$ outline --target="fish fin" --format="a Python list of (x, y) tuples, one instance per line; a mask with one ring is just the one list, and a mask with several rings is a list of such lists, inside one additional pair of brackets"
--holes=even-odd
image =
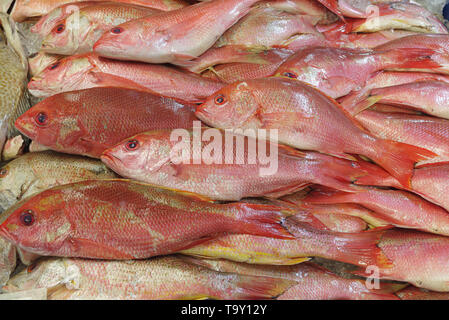
[(314, 119), (310, 116), (302, 116), (301, 114), (294, 112), (277, 113), (273, 112), (274, 113), (270, 113), (262, 114), (258, 113), (257, 116), (262, 123), (264, 124), (264, 128), (278, 128), (280, 122), (285, 126), (292, 125), (296, 124), (299, 120), (303, 120)]
[(185, 54), (181, 54), (177, 53), (179, 54), (174, 54), (174, 56), (175, 60), (170, 63), (172, 64), (185, 67), (190, 67), (194, 65), (195, 63), (193, 60), (199, 57)]
[(214, 297), (204, 294), (200, 294), (198, 295), (189, 295), (185, 296), (177, 297), (178, 300), (204, 300), (215, 299)]
[(407, 188), (411, 188), (411, 177), (412, 177), (415, 164), (421, 161), (431, 159), (437, 156), (436, 154), (426, 149), (402, 143), (389, 140), (378, 140), (378, 144), (377, 153), (374, 153), (372, 160), (380, 165), (388, 172), (399, 181), (400, 184)]
[(355, 116), (379, 102), (382, 98), (383, 97), (379, 95), (377, 96), (370, 96), (360, 102), (354, 103), (356, 104), (343, 103), (342, 106), (347, 110), (354, 116)]
[(449, 161), (440, 161), (442, 162), (427, 163), (419, 165), (415, 165), (417, 166), (414, 168), (418, 169), (428, 167), (437, 167), (445, 165), (449, 165)]
[(236, 203), (228, 205), (230, 206), (238, 208), (241, 213), (233, 225), (233, 231), (237, 233), (249, 234), (282, 239), (292, 239), (296, 238), (282, 225), (282, 223), (286, 217), (296, 214), (296, 210), (269, 205), (245, 203)]
[(180, 248), (176, 250), (178, 251), (187, 250), (193, 247), (203, 244), (203, 243), (211, 240), (215, 238), (211, 236), (206, 236), (199, 239), (196, 239), (192, 241), (187, 243), (188, 244), (184, 243), (184, 245)]
[(400, 189), (404, 189), (404, 186), (403, 186), (392, 176), (386, 171), (381, 169), (379, 170), (378, 170), (376, 174), (367, 175), (362, 177), (357, 178), (355, 182), (353, 182), (357, 185), (373, 186), (394, 187)]
[(103, 72), (91, 71), (89, 75), (94, 83), (99, 86), (110, 87), (118, 87), (137, 90), (151, 93), (155, 95), (160, 96), (160, 94), (131, 80), (127, 79), (117, 76), (109, 74)]
[(71, 245), (74, 249), (76, 253), (76, 256), (87, 258), (117, 259), (132, 259), (136, 258), (133, 255), (125, 253), (117, 249), (110, 246), (93, 241), (89, 239), (77, 238), (71, 238), (67, 241), (69, 241)]
[(436, 69), (443, 67), (438, 63), (432, 59), (432, 55), (435, 54), (435, 51), (430, 49), (414, 48), (398, 48), (385, 52), (388, 60), (387, 64), (384, 69), (392, 68), (397, 69)]
[(306, 196), (303, 200), (306, 205), (327, 204), (333, 204), (354, 203), (358, 203), (357, 194), (358, 193), (355, 189), (355, 193), (348, 192), (335, 190), (326, 190), (320, 189), (322, 190), (317, 190), (313, 191)]
[(264, 198), (265, 197), (269, 199), (275, 198), (273, 199), (279, 198), (286, 195), (291, 194), (304, 189), (311, 185), (311, 183), (307, 182), (305, 183), (297, 184), (292, 186), (288, 186), (280, 188), (273, 190), (268, 193), (264, 194)]
[(297, 284), (297, 282), (295, 281), (285, 279), (257, 276), (246, 276), (240, 275), (239, 278), (235, 284), (237, 290), (231, 293), (232, 299), (241, 300), (271, 299), (276, 297), (282, 294), (289, 288)]

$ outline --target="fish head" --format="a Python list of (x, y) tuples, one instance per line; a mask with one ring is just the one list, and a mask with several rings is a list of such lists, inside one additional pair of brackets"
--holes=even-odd
[(76, 279), (76, 269), (74, 273), (72, 264), (66, 259), (56, 258), (52, 257), (50, 258), (42, 258), (33, 263), (23, 270), (12, 277), (2, 289), (4, 292), (13, 292), (43, 288), (47, 288), (51, 293), (51, 289), (56, 289), (61, 285), (73, 280)]
[(85, 44), (89, 42), (89, 38), (92, 37), (93, 25), (89, 19), (84, 15), (82, 13), (76, 12), (58, 23), (44, 38), (42, 44), (42, 50), (48, 53), (68, 55), (85, 52), (87, 49)]
[(62, 19), (64, 15), (64, 10), (60, 7), (54, 9), (48, 13), (42, 16), (36, 24), (30, 28), (30, 31), (34, 33), (40, 34), (43, 38), (46, 34), (52, 30), (56, 23)]
[(44, 52), (40, 52), (30, 56), (28, 61), (29, 63), (29, 70), (31, 75), (33, 76), (38, 74), (48, 67), (49, 66), (57, 62), (60, 58), (56, 55), (48, 54)]
[(101, 36), (96, 42), (93, 47), (93, 51), (97, 54), (104, 57), (116, 59), (123, 59), (124, 56), (131, 60), (140, 60), (145, 61), (145, 57), (150, 53), (155, 55), (160, 50), (158, 46), (165, 46), (152, 36), (152, 31), (149, 29), (144, 29), (142, 24), (131, 21), (119, 25), (112, 28)]
[(255, 119), (259, 108), (259, 104), (250, 86), (247, 82), (243, 81), (232, 84), (225, 87), (208, 98), (205, 103), (197, 107), (195, 114), (199, 119), (212, 126), (223, 129), (242, 128), (251, 127)]
[(25, 193), (35, 177), (30, 166), (26, 165), (26, 157), (20, 157), (5, 165), (0, 170), (0, 211), (3, 212), (20, 200)]
[(101, 159), (106, 165), (121, 175), (131, 177), (148, 175), (156, 171), (165, 164), (169, 163), (172, 149), (172, 143), (170, 140), (170, 131), (151, 131), (134, 136), (125, 140), (113, 147), (103, 152)]
[(63, 194), (58, 192), (57, 188), (52, 188), (45, 191), (37, 195), (26, 198), (12, 206), (0, 216), (0, 235), (11, 242), (23, 249), (30, 252), (41, 255), (45, 255), (49, 250), (53, 252), (68, 244), (72, 233), (72, 226), (65, 213), (66, 205)]
[(38, 97), (47, 97), (62, 92), (73, 90), (84, 89), (83, 84), (88, 77), (89, 71), (96, 67), (90, 60), (88, 55), (76, 55), (62, 59), (52, 64), (37, 75), (32, 78), (28, 85), (28, 88), (31, 94)]

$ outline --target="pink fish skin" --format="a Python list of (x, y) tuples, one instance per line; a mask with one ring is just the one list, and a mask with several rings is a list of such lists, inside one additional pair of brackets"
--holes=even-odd
[[(49, 256), (62, 256), (119, 260), (140, 259), (173, 253), (190, 247), (225, 233), (252, 234), (289, 240), (294, 238), (282, 225), (286, 216), (295, 212), (276, 206), (241, 203), (218, 204), (194, 194), (177, 192), (131, 181), (118, 180), (90, 180), (51, 188), (15, 204), (5, 212), (0, 229), (0, 235), (22, 248), (33, 253)], [(29, 219), (26, 222), (23, 218), (25, 213)]]
[[(411, 186), (408, 190), (416, 193), (428, 200), (444, 208), (449, 211), (449, 197), (446, 196), (449, 194), (449, 162), (444, 162), (442, 163), (429, 164), (416, 168), (415, 168), (411, 182)], [(394, 187), (399, 188), (403, 188), (397, 180), (386, 173), (383, 175), (379, 175), (362, 177), (355, 183), (362, 185), (372, 185)]]
[(432, 152), (412, 146), (376, 138), (360, 127), (334, 100), (330, 99), (311, 86), (300, 81), (276, 77), (264, 79), (249, 80), (228, 85), (213, 95), (202, 105), (197, 108), (196, 115), (207, 124), (221, 129), (238, 128), (249, 128), (278, 129), (278, 142), (300, 149), (317, 151), (346, 158), (351, 154), (358, 154), (368, 157), (399, 179), (404, 186), (409, 186), (414, 163), (437, 156)]
[(192, 103), (200, 102), (224, 86), (222, 82), (204, 78), (192, 73), (163, 65), (155, 65), (142, 63), (113, 60), (99, 57), (93, 53), (72, 56), (62, 59), (57, 63), (50, 66), (42, 72), (32, 78), (28, 85), (30, 92), (34, 95), (40, 97), (47, 97), (58, 93), (97, 87), (108, 87), (113, 86), (134, 89), (145, 90), (183, 102)]
[(401, 1), (401, 0), (343, 0), (317, 0), (321, 3), (334, 13), (339, 16), (342, 20), (346, 20), (345, 17), (354, 18), (367, 18), (371, 16), (376, 13), (379, 9), (378, 5), (384, 2), (391, 3)]
[(276, 73), (277, 76), (282, 76), (300, 80), (312, 85), (332, 98), (337, 98), (342, 97), (350, 93), (351, 91), (360, 89), (374, 73), (387, 69), (396, 68), (417, 68), (438, 67), (439, 65), (431, 61), (428, 55), (434, 51), (427, 49), (400, 49), (385, 51), (373, 51), (338, 48), (320, 47), (314, 47), (302, 50), (289, 57), (279, 68)]
[[(373, 175), (378, 171), (362, 165), (355, 161), (350, 161), (312, 152), (303, 153), (291, 148), (257, 140), (253, 138), (235, 135), (231, 136), (233, 141), (240, 140), (245, 149), (237, 152), (238, 142), (230, 153), (226, 145), (226, 139), (223, 131), (221, 146), (214, 150), (214, 155), (219, 155), (222, 163), (211, 163), (203, 157), (199, 164), (195, 164), (195, 158), (200, 155), (194, 150), (190, 154), (187, 164), (173, 162), (171, 154), (179, 141), (171, 141), (172, 130), (162, 130), (143, 133), (126, 139), (115, 146), (103, 152), (101, 159), (111, 168), (122, 176), (155, 185), (198, 193), (217, 200), (238, 200), (248, 197), (279, 197), (302, 189), (311, 184), (317, 184), (329, 186), (343, 190), (352, 190), (350, 183), (362, 175)], [(248, 163), (249, 145), (260, 146), (262, 142), (267, 154), (273, 152), (274, 148), (278, 149), (277, 154), (277, 170), (271, 174), (265, 175), (261, 174), (261, 169), (269, 167), (258, 159), (252, 164)], [(204, 155), (209, 144), (204, 142), (199, 152)], [(235, 160), (231, 163), (224, 162), (230, 155)], [(132, 150), (128, 146), (130, 142), (136, 144)], [(195, 140), (194, 133), (190, 131), (190, 138)], [(202, 133), (208, 133), (206, 128)]]
[(350, 233), (359, 233), (368, 229), (367, 223), (358, 217), (354, 217), (343, 214), (333, 213), (330, 214), (326, 212), (322, 213), (314, 213), (313, 215), (330, 230), (335, 232)]
[[(378, 245), (384, 253), (393, 263), (393, 267), (385, 269), (381, 267), (379, 270), (380, 273), (378, 278), (408, 282), (418, 287), (440, 292), (449, 292), (449, 261), (447, 258), (447, 253), (449, 249), (449, 238), (442, 236), (408, 230), (391, 230), (386, 232)], [(362, 270), (355, 273), (362, 276), (368, 276)], [(369, 276), (375, 278), (375, 274), (370, 273)]]
[(252, 5), (260, 0), (214, 0), (200, 3), (184, 8), (146, 18), (137, 19), (120, 25), (105, 33), (95, 44), (94, 51), (104, 57), (126, 60), (133, 60), (151, 63), (171, 63), (179, 61), (183, 62), (196, 58), (212, 47), (218, 38), (241, 18), (248, 13)]
[(262, 2), (257, 6), (269, 6), (277, 9), (283, 11), (310, 16), (311, 17), (318, 22), (324, 24), (331, 23), (336, 21), (337, 17), (333, 14), (324, 6), (317, 1), (313, 0), (270, 0)]
[[(444, 34), (422, 34), (412, 35), (405, 37), (397, 39), (377, 47), (376, 49), (381, 50), (401, 49), (412, 48), (430, 49), (434, 51), (431, 57), (436, 62), (441, 65), (441, 68), (436, 70), (438, 72), (447, 73), (449, 69), (449, 36), (446, 31), (440, 33), (446, 33)], [(432, 72), (436, 72), (433, 69)]]
[(449, 161), (449, 120), (426, 116), (403, 113), (391, 113), (379, 112), (366, 110), (356, 115), (356, 120), (360, 122), (366, 129), (379, 138), (392, 140), (408, 144), (422, 147), (433, 152), (439, 156), (430, 160), (421, 162), (419, 164), (442, 162)]
[(245, 263), (239, 263), (227, 260), (195, 259), (185, 257), (186, 261), (206, 267), (215, 271), (247, 275), (260, 276), (285, 279), (297, 282), (297, 285), (292, 286), (277, 298), (279, 300), (380, 300), (398, 300), (398, 298), (391, 293), (387, 292), (389, 288), (382, 288), (378, 290), (369, 290), (363, 280), (353, 279), (345, 279), (316, 264), (307, 262), (291, 266), (283, 266), (253, 265)]
[(374, 102), (409, 108), (435, 116), (442, 118), (449, 119), (449, 111), (447, 107), (449, 104), (449, 83), (441, 81), (436, 81), (431, 80), (408, 83), (395, 86), (374, 89), (370, 91), (369, 99)]
[(449, 293), (441, 292), (435, 292), (420, 288), (419, 288), (412, 286), (408, 286), (407, 288), (403, 289), (398, 292), (394, 293), (402, 300), (449, 300)]
[(348, 203), (359, 204), (375, 212), (379, 218), (397, 227), (412, 229), (416, 229), (445, 236), (449, 235), (449, 213), (442, 208), (410, 192), (398, 190), (388, 190), (373, 188), (361, 188), (360, 190), (352, 193), (337, 191), (319, 191), (313, 192), (304, 199), (305, 203), (316, 204), (331, 204)]

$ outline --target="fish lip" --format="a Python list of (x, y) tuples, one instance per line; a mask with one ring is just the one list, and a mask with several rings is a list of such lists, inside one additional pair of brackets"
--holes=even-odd
[(101, 160), (107, 164), (109, 163), (114, 164), (123, 162), (120, 159), (112, 154), (111, 154), (106, 151), (100, 157)]

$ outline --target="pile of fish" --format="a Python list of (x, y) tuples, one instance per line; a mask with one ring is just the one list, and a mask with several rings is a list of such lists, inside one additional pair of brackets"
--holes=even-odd
[[(356, 299), (449, 299), (449, 32), (443, 23), (425, 8), (411, 1), (359, 0), (118, 0), (114, 1), (34, 0), (1, 0), (0, 12), (0, 143), (3, 165), (0, 169), (0, 299)], [(32, 25), (31, 30), (39, 40), (39, 51), (28, 57), (19, 28), (24, 22)], [(262, 156), (246, 161), (262, 150), (264, 156), (275, 153), (276, 171), (261, 175), (268, 164)], [(181, 131), (189, 142), (182, 150), (182, 161), (175, 161), (174, 151), (180, 144), (172, 135)], [(228, 139), (242, 143), (229, 152)], [(191, 150), (191, 141), (200, 141), (200, 148)], [(269, 137), (252, 133), (270, 132)]]

